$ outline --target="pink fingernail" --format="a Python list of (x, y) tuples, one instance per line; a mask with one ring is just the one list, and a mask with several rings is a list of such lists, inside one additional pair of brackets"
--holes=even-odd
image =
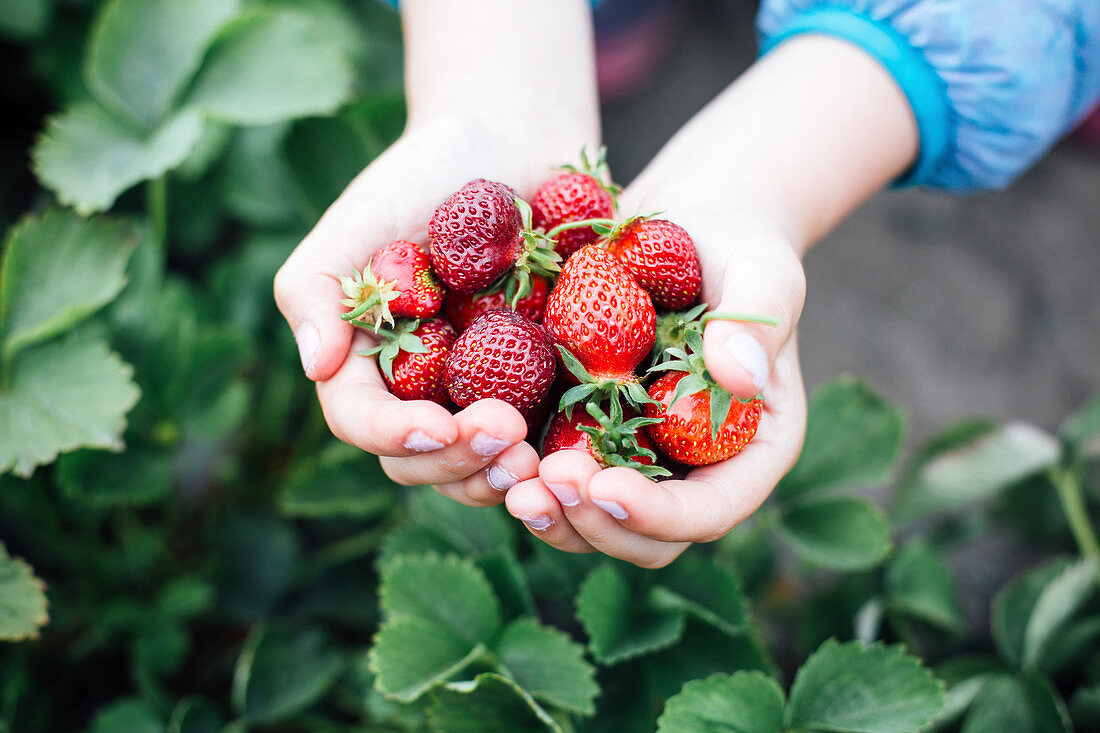
[(424, 431), (418, 429), (410, 432), (404, 442), (404, 448), (422, 453), (437, 450), (445, 447), (445, 444), (428, 436)]
[(513, 444), (510, 441), (504, 440), (480, 431), (470, 439), (470, 446), (472, 450), (482, 456), (488, 457), (497, 455)]
[(628, 515), (624, 508), (618, 503), (614, 501), (606, 500), (590, 499), (594, 504), (609, 514), (614, 518), (620, 520), (626, 519)]
[(320, 341), (319, 331), (312, 322), (307, 321), (301, 324), (295, 332), (294, 336), (298, 346), (303, 369), (306, 375), (312, 378), (316, 356)]
[(554, 524), (553, 519), (547, 514), (530, 517), (521, 517), (521, 521), (534, 530), (539, 531), (544, 531)]
[(559, 483), (547, 483), (546, 486), (555, 496), (562, 505), (571, 507), (580, 504), (581, 499), (577, 488), (569, 484)]
[(499, 465), (494, 464), (488, 469), (487, 476), (487, 480), (490, 486), (496, 490), (501, 491), (506, 491), (517, 483), (519, 478)]
[(767, 384), (769, 375), (769, 367), (767, 354), (759, 342), (747, 333), (736, 333), (728, 338), (724, 344), (725, 349), (750, 375), (757, 390), (763, 390)]

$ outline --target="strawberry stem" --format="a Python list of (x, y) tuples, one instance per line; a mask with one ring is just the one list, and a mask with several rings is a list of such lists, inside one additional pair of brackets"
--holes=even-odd
[(600, 226), (611, 230), (615, 228), (616, 224), (614, 220), (606, 218), (594, 218), (563, 223), (550, 230), (546, 235), (552, 239), (556, 239), (557, 235), (568, 230), (586, 227), (593, 227)]
[(699, 319), (700, 324), (705, 324), (713, 320), (735, 321), (742, 322), (757, 323), (772, 326), (779, 326), (780, 320), (775, 317), (748, 313), (730, 312), (708, 312)]

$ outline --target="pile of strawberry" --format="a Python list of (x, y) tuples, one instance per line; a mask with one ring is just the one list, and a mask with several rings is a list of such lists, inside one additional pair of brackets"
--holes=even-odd
[[(429, 251), (410, 241), (394, 241), (375, 253), (362, 273), (340, 278), (350, 310), (342, 318), (376, 333), (380, 345), (361, 354), (377, 357), (387, 387), (402, 400), (424, 399), (464, 407), (480, 399), (495, 398), (509, 402), (528, 418), (533, 439), (545, 429), (543, 455), (565, 449), (585, 450), (604, 466), (630, 466), (651, 477), (670, 475), (661, 459), (696, 466), (719, 462), (741, 451), (754, 435), (762, 412), (762, 400), (737, 401), (710, 376), (702, 360), (702, 326), (709, 319), (722, 316), (697, 305), (702, 273), (690, 234), (673, 222), (644, 215), (615, 221), (617, 186), (609, 182), (603, 150), (592, 165), (582, 151), (582, 169), (571, 167), (542, 184), (530, 205), (505, 184), (479, 179), (466, 184), (437, 207), (428, 225)], [(638, 369), (652, 353), (647, 372)]]

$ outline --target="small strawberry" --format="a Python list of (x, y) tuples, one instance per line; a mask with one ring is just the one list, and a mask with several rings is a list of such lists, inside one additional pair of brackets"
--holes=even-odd
[[(466, 330), (476, 317), (491, 310), (510, 307), (504, 289), (497, 287), (474, 294), (450, 293), (444, 305), (445, 316), (460, 333)], [(513, 309), (537, 324), (542, 322), (550, 286), (546, 278), (535, 276), (531, 278), (531, 290), (527, 295), (517, 300)]]
[(512, 310), (498, 309), (479, 316), (455, 342), (444, 366), (444, 381), (452, 399), (459, 407), (465, 407), (480, 399), (494, 398), (506, 401), (526, 415), (545, 397), (553, 381), (556, 365), (552, 343), (544, 328)]
[(703, 357), (703, 339), (700, 329), (685, 329), (685, 340), (689, 350), (671, 346), (666, 351), (668, 359), (649, 371), (667, 371), (650, 385), (648, 392), (653, 401), (644, 406), (644, 416), (662, 420), (647, 427), (648, 434), (658, 448), (672, 459), (684, 464), (700, 466), (719, 462), (740, 452), (755, 434), (762, 412), (763, 400), (754, 399), (746, 403), (733, 399), (731, 394), (717, 383), (706, 369)]
[(598, 246), (588, 245), (577, 251), (566, 263), (558, 280), (548, 299), (544, 322), (561, 350), (566, 367), (585, 383), (570, 390), (563, 397), (563, 406), (588, 398), (599, 392), (611, 396), (623, 391), (635, 407), (649, 400), (633, 371), (654, 345), (655, 334), (655, 312), (649, 296), (614, 257)]
[(701, 273), (696, 248), (688, 232), (671, 221), (660, 219), (648, 219), (644, 217), (626, 221), (609, 236), (605, 246), (623, 262), (640, 286), (649, 292), (656, 306), (668, 309), (680, 309), (691, 305), (698, 299), (701, 288)]
[(339, 278), (344, 292), (348, 297), (340, 302), (353, 309), (340, 317), (357, 325), (370, 327), (377, 333), (383, 322), (393, 326), (395, 317), (427, 318), (437, 314), (444, 299), (444, 288), (432, 271), (428, 254), (416, 243), (398, 239), (374, 253), (362, 273), (355, 271), (351, 277), (343, 276)]
[[(606, 148), (601, 148), (594, 165), (590, 163), (585, 150), (581, 152), (582, 167), (561, 166), (566, 172), (556, 176), (543, 183), (532, 200), (533, 222), (536, 227), (549, 231), (563, 224), (591, 219), (609, 219), (615, 215), (615, 197), (621, 190), (616, 184), (604, 182), (610, 180), (606, 159)], [(594, 243), (600, 235), (591, 227), (562, 230), (556, 239), (555, 250), (564, 260), (583, 246)]]
[(506, 185), (481, 179), (468, 183), (437, 207), (428, 225), (431, 263), (439, 277), (457, 293), (474, 293), (485, 289), (500, 278), (510, 272), (506, 293), (511, 302), (529, 293), (531, 274), (551, 276), (559, 269), (557, 263), (560, 258), (553, 252), (551, 239), (531, 228), (531, 208)]
[(452, 326), (442, 319), (435, 318), (420, 322), (410, 319), (402, 319), (394, 329), (382, 329), (378, 334), (383, 340), (381, 344), (359, 353), (365, 356), (378, 355), (378, 361), (386, 385), (394, 395), (403, 400), (429, 400), (442, 404), (447, 404), (447, 393), (443, 378), (444, 363), (457, 335)]
[(567, 449), (587, 451), (602, 467), (623, 466), (634, 468), (650, 478), (671, 475), (667, 470), (655, 464), (656, 456), (652, 443), (641, 428), (657, 423), (657, 419), (640, 417), (628, 409), (624, 416), (616, 401), (610, 401), (611, 416), (607, 415), (594, 401), (586, 404), (586, 412), (578, 412), (571, 418), (564, 410), (553, 417), (550, 423), (543, 441), (543, 455)]

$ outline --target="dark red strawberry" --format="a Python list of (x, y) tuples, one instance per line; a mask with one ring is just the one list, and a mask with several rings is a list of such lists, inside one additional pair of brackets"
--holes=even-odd
[(546, 396), (554, 377), (556, 362), (552, 343), (544, 328), (512, 310), (501, 309), (488, 312), (476, 318), (470, 326), (455, 342), (444, 366), (444, 380), (452, 400), (462, 408), (480, 399), (494, 398), (506, 401), (526, 415)]
[(640, 286), (649, 292), (656, 306), (668, 309), (680, 309), (691, 305), (698, 299), (701, 289), (701, 273), (696, 249), (690, 235), (682, 228), (669, 220), (640, 218), (627, 223), (611, 235), (605, 246), (623, 262)]
[(694, 375), (681, 371), (671, 371), (657, 378), (649, 388), (649, 394), (658, 404), (647, 404), (644, 408), (644, 416), (663, 420), (646, 428), (655, 445), (671, 459), (688, 465), (701, 466), (722, 461), (740, 452), (755, 435), (762, 414), (763, 402), (760, 398), (746, 403), (731, 399), (728, 392), (704, 385), (698, 391), (690, 392), (677, 388)]
[(627, 408), (625, 414), (617, 408), (617, 402), (610, 401), (611, 416), (607, 414), (594, 402), (588, 402), (585, 411), (574, 410), (572, 417), (565, 411), (558, 412), (549, 424), (543, 443), (543, 456), (562, 450), (571, 449), (585, 451), (603, 467), (624, 466), (638, 470), (648, 477), (666, 476), (670, 475), (667, 470), (655, 464), (656, 454), (652, 443), (642, 428), (658, 421), (640, 416)]
[[(648, 400), (633, 371), (654, 345), (655, 333), (655, 312), (650, 298), (616, 258), (598, 246), (588, 245), (577, 251), (566, 263), (558, 281), (548, 298), (544, 322), (554, 339), (570, 355), (565, 364), (585, 383), (581, 387), (594, 387), (583, 394), (571, 390), (567, 395), (573, 402), (591, 396), (596, 392), (622, 388), (635, 406)], [(570, 358), (578, 362), (579, 370), (569, 363)]]
[[(476, 317), (491, 310), (510, 307), (505, 290), (498, 287), (474, 294), (451, 293), (446, 300), (444, 307), (445, 316), (460, 333), (466, 330)], [(541, 324), (550, 287), (548, 281), (544, 278), (535, 276), (531, 278), (531, 290), (527, 295), (517, 300), (513, 309), (534, 322)]]
[(403, 400), (429, 400), (446, 405), (448, 397), (443, 377), (444, 363), (457, 335), (452, 325), (439, 318), (418, 322), (412, 319), (399, 321), (395, 329), (383, 329), (379, 333), (383, 340), (381, 344), (360, 353), (365, 356), (377, 355), (385, 383), (393, 394)]
[(427, 318), (438, 313), (444, 298), (445, 290), (432, 271), (428, 254), (417, 244), (404, 240), (396, 240), (374, 253), (362, 273), (355, 271), (352, 276), (341, 276), (340, 281), (344, 292), (348, 297), (340, 302), (353, 309), (341, 317), (358, 325), (368, 326), (377, 332), (383, 322), (394, 325), (394, 317)]
[[(581, 152), (582, 167), (562, 166), (566, 172), (544, 182), (532, 200), (533, 224), (547, 232), (563, 224), (591, 219), (611, 219), (615, 213), (615, 198), (621, 189), (610, 181), (606, 160), (606, 148), (601, 148), (594, 165), (589, 162), (585, 150)], [(555, 249), (564, 260), (583, 246), (594, 243), (600, 235), (591, 227), (562, 230), (556, 237)]]
[(444, 282), (457, 293), (473, 293), (483, 290), (511, 271), (516, 275), (510, 282), (508, 293), (509, 300), (527, 295), (530, 274), (551, 275), (557, 271), (557, 256), (552, 249), (552, 243), (546, 236), (531, 230), (531, 208), (514, 194), (512, 189), (499, 183), (478, 179), (468, 183), (437, 207), (428, 225), (431, 264)]

